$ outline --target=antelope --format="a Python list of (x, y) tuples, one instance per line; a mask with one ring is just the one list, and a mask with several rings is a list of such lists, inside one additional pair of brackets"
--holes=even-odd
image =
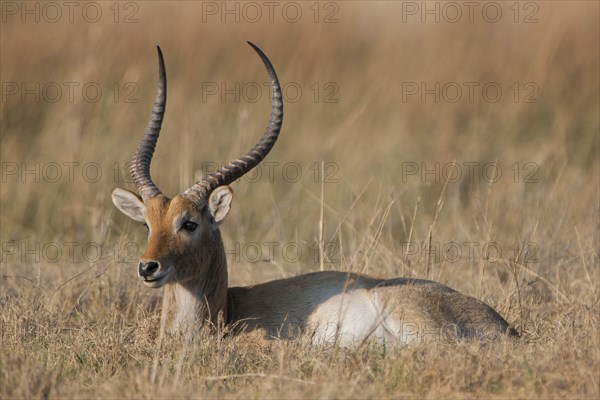
[(289, 338), (305, 336), (314, 344), (335, 344), (346, 346), (372, 339), (377, 343), (393, 343), (406, 344), (433, 340), (471, 338), (480, 339), (504, 337), (517, 334), (494, 309), (481, 301), (433, 281), (409, 278), (381, 279), (349, 272), (322, 271), (245, 287), (228, 287), (227, 262), (219, 227), (229, 212), (234, 194), (229, 185), (260, 163), (272, 149), (281, 130), (283, 118), (283, 102), (280, 84), (274, 68), (265, 54), (255, 45), (248, 42), (261, 58), (271, 83), (271, 113), (267, 128), (257, 144), (246, 153), (207, 176), (173, 198), (169, 198), (161, 192), (150, 176), (150, 165), (165, 114), (167, 83), (163, 54), (158, 46), (159, 76), (157, 94), (149, 123), (133, 158), (130, 172), (139, 194), (117, 187), (112, 192), (112, 201), (118, 209), (133, 220), (144, 223), (148, 229), (148, 244), (138, 264), (138, 275), (149, 288), (164, 288), (162, 319), (172, 334), (223, 323), (227, 326), (236, 327), (235, 332), (254, 332), (264, 338)]

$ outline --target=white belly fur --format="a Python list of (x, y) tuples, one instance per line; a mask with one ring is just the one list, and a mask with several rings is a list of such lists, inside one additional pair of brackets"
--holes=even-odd
[(308, 319), (307, 327), (313, 344), (318, 344), (336, 343), (343, 347), (359, 344), (365, 340), (373, 340), (379, 344), (392, 343), (408, 344), (414, 340), (414, 336), (404, 334), (393, 310), (384, 309), (376, 294), (365, 289), (352, 290), (354, 291), (334, 295), (317, 307)]

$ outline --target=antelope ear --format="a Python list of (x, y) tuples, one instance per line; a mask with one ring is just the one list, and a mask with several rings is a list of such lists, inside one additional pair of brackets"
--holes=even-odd
[(222, 186), (215, 189), (211, 194), (208, 201), (208, 205), (209, 211), (214, 221), (218, 226), (228, 214), (230, 209), (231, 202), (233, 198), (233, 193), (232, 189), (228, 186)]
[(144, 215), (146, 207), (141, 198), (136, 194), (127, 190), (119, 188), (116, 188), (112, 191), (111, 195), (113, 203), (120, 211), (132, 219), (141, 222), (145, 222)]

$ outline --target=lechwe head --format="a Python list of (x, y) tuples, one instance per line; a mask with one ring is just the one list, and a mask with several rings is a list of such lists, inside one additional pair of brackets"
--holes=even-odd
[(190, 304), (187, 317), (182, 315), (177, 318), (200, 317), (208, 316), (214, 321), (218, 312), (226, 313), (227, 272), (225, 256), (218, 226), (228, 214), (234, 193), (228, 185), (245, 174), (261, 162), (275, 144), (282, 125), (283, 109), (281, 89), (275, 70), (267, 57), (257, 46), (248, 42), (261, 58), (267, 70), (272, 87), (272, 108), (269, 123), (259, 142), (245, 154), (225, 165), (220, 169), (204, 178), (173, 198), (165, 197), (150, 177), (150, 165), (160, 131), (165, 111), (167, 86), (165, 66), (162, 52), (158, 47), (159, 79), (157, 94), (149, 123), (132, 161), (131, 174), (139, 195), (118, 187), (112, 191), (112, 200), (117, 208), (132, 219), (145, 223), (149, 231), (148, 245), (138, 264), (138, 274), (145, 284), (157, 289), (169, 283), (176, 283), (180, 290), (173, 292), (175, 302)]

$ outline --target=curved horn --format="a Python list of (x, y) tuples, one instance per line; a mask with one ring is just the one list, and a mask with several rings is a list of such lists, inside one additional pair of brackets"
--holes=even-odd
[(132, 161), (130, 169), (131, 175), (139, 193), (145, 203), (149, 198), (162, 194), (152, 180), (150, 174), (150, 165), (159, 135), (165, 111), (166, 103), (166, 93), (167, 87), (165, 66), (161, 48), (157, 46), (159, 65), (159, 79), (156, 97), (150, 120), (146, 129), (144, 136), (140, 142)]
[(230, 184), (245, 174), (261, 162), (269, 152), (275, 143), (277, 139), (281, 129), (283, 118), (283, 102), (280, 84), (273, 66), (267, 57), (257, 46), (250, 42), (247, 43), (259, 54), (267, 70), (272, 87), (271, 113), (268, 125), (263, 135), (258, 143), (245, 154), (230, 162), (225, 165), (217, 171), (205, 177), (201, 180), (182, 193), (182, 196), (186, 197), (193, 201), (197, 206), (201, 207), (205, 205), (210, 194), (213, 190), (220, 186)]

